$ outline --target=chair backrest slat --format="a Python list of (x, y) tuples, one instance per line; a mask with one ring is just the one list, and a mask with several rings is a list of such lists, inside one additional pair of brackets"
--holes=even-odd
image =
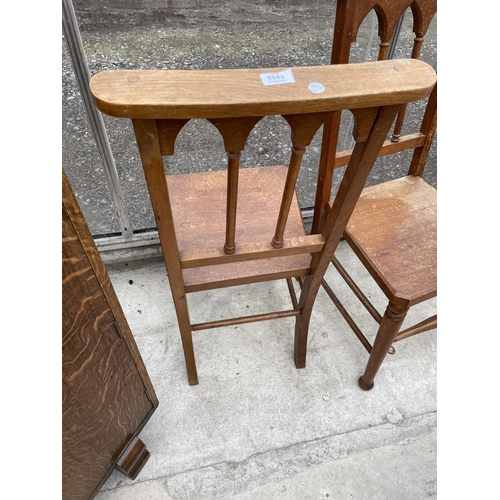
[[(89, 85), (99, 110), (111, 116), (126, 118), (161, 119), (226, 118), (297, 114), (383, 106), (413, 101), (427, 96), (428, 82), (435, 79), (435, 72), (428, 64), (411, 59), (400, 59), (396, 61), (381, 61), (376, 66), (372, 63), (264, 69), (202, 70), (132, 70), (104, 71), (93, 76)], [(289, 69), (294, 81), (277, 85), (263, 85), (261, 75), (282, 73), (284, 69)], [(314, 83), (320, 83), (323, 89), (309, 86)]]

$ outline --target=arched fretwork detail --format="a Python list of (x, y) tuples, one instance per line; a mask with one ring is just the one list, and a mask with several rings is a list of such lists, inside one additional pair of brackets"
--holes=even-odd
[[(405, 11), (410, 8), (413, 15), (413, 29), (416, 38), (412, 52), (412, 58), (419, 58), (421, 43), (437, 10), (437, 0), (338, 0), (336, 9), (331, 64), (349, 64), (351, 44), (355, 42), (361, 24), (371, 10), (375, 11), (378, 21), (378, 34), (380, 41), (379, 60), (386, 59), (390, 40), (394, 34), (398, 22)], [(326, 121), (323, 130), (322, 146), (318, 174), (318, 180), (322, 180), (323, 192), (317, 191), (315, 202), (315, 213), (312, 225), (312, 233), (320, 233), (327, 215), (327, 202), (330, 198), (333, 184), (333, 170), (347, 164), (347, 156), (353, 151), (337, 152), (341, 120), (341, 113), (335, 113), (330, 120)], [(395, 143), (399, 141), (407, 106), (402, 106), (395, 124), (391, 140)]]

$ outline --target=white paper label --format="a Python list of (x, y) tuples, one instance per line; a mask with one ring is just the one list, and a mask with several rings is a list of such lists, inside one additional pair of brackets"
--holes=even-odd
[(322, 93), (326, 90), (325, 89), (324, 85), (318, 82), (313, 82), (308, 85), (308, 88), (311, 92), (316, 93)]
[(264, 73), (260, 74), (261, 79), (264, 85), (268, 86), (269, 85), (273, 85), (291, 83), (296, 83), (292, 73), (291, 69), (288, 69), (280, 72), (270, 73)]

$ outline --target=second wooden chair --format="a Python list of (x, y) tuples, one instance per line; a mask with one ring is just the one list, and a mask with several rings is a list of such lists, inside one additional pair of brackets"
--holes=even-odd
[[(393, 343), (437, 327), (437, 314), (400, 332), (409, 309), (437, 295), (437, 276), (436, 259), (437, 193), (435, 188), (425, 182), (422, 177), (436, 128), (437, 114), (437, 87), (434, 88), (428, 100), (419, 132), (401, 135), (407, 105), (401, 107), (391, 138), (384, 142), (378, 154), (379, 158), (412, 149), (413, 154), (407, 175), (364, 189), (344, 232), (344, 238), (388, 299), (388, 304), (383, 316), (378, 312), (336, 257), (332, 257), (332, 263), (368, 311), (379, 325), (373, 346), (324, 279), (322, 285), (363, 345), (370, 354), (365, 370), (358, 383), (363, 390), (370, 390), (374, 385), (374, 379), (388, 352), (394, 353)], [(410, 9), (413, 16), (414, 43), (411, 56), (415, 59), (419, 57), (424, 37), (436, 12), (436, 0), (338, 0), (332, 54), (332, 64), (345, 64), (349, 62), (350, 50), (363, 19), (374, 8), (379, 24), (380, 49), (378, 59), (386, 60), (389, 44), (398, 23), (406, 9)], [(351, 150), (338, 152), (337, 148), (340, 126), (340, 116), (336, 115), (327, 122), (324, 129), (320, 176), (325, 179), (323, 191), (317, 194), (313, 233), (320, 232), (334, 199), (330, 199), (333, 170), (346, 166), (355, 152)]]

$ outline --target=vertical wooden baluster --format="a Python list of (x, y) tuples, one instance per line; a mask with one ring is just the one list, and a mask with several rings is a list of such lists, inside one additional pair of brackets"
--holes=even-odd
[(403, 23), (405, 12), (411, 2), (387, 2), (387, 5), (383, 6), (375, 1), (373, 4), (373, 8), (377, 15), (379, 25), (378, 28), (378, 34), (380, 39), (378, 60), (385, 60), (393, 57), (393, 53), (395, 48), (394, 42), (391, 47), (391, 41), (396, 42), (399, 36), (400, 30)]
[(228, 158), (228, 172), (227, 189), (226, 212), (226, 240), (224, 246), (224, 252), (227, 254), (233, 254), (235, 250), (235, 233), (236, 223), (237, 201), (238, 188), (239, 160), (242, 152), (226, 151)]
[(272, 240), (272, 246), (275, 248), (281, 248), (283, 245), (283, 237), (286, 225), (298, 175), (303, 155), (306, 147), (300, 148), (293, 145), (284, 189), (275, 234)]
[(228, 171), (227, 190), (226, 213), (226, 236), (224, 246), (224, 252), (227, 254), (234, 254), (236, 246), (235, 238), (238, 188), (239, 160), (249, 134), (262, 117), (242, 117), (240, 118), (232, 118), (208, 119), (219, 131), (223, 137), (226, 153), (228, 157)]
[(385, 60), (387, 57), (388, 50), (390, 45), (390, 39), (392, 38), (382, 38), (379, 45), (379, 49), (378, 60)]
[(292, 136), (292, 151), (278, 218), (275, 234), (272, 240), (272, 246), (276, 248), (281, 248), (283, 244), (283, 238), (299, 171), (303, 155), (307, 146), (310, 144), (320, 126), (331, 117), (332, 112), (321, 112), (296, 115), (288, 115), (284, 116), (291, 128)]

